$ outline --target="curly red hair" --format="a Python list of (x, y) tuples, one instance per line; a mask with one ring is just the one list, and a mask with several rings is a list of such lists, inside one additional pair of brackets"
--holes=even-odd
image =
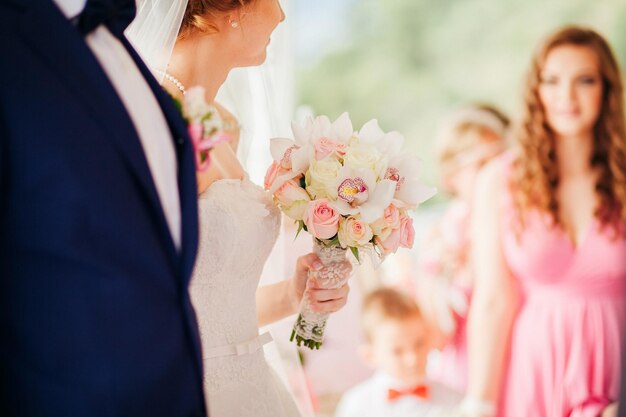
[(548, 124), (539, 95), (542, 68), (550, 51), (559, 46), (568, 45), (585, 46), (594, 51), (598, 58), (603, 86), (603, 95), (600, 113), (594, 127), (594, 142), (589, 164), (598, 170), (599, 174), (595, 189), (599, 202), (595, 214), (603, 226), (610, 225), (617, 231), (620, 223), (626, 222), (626, 140), (623, 99), (623, 87), (618, 64), (610, 47), (604, 38), (593, 30), (572, 26), (559, 30), (550, 36), (541, 44), (534, 57), (526, 79), (524, 99), (525, 103), (523, 117), (518, 136), (520, 155), (514, 164), (512, 178), (514, 200), (519, 212), (522, 227), (525, 213), (532, 208), (549, 213), (556, 225), (563, 225), (559, 213), (559, 203), (556, 192), (559, 184), (558, 162), (556, 158), (556, 140)]

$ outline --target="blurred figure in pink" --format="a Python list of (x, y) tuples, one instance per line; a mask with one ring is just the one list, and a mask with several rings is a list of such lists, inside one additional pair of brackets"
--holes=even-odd
[(534, 57), (526, 83), (525, 110), (514, 150), (489, 164), (479, 175), (472, 213), (472, 242), (474, 273), (474, 290), (468, 325), (469, 359), (469, 380), (466, 398), (461, 409), (465, 417), (553, 417), (616, 416), (626, 302), (626, 141), (623, 101), (623, 90), (619, 67), (608, 44), (598, 33), (585, 28), (565, 27), (547, 38)]
[(470, 299), (472, 284), (469, 261), (469, 220), (476, 175), (483, 165), (506, 149), (505, 139), (509, 121), (503, 113), (494, 107), (475, 104), (463, 108), (452, 115), (438, 136), (437, 157), (442, 187), (452, 198), (445, 213), (428, 233), (419, 251), (416, 292), (419, 305), (437, 330), (437, 347), (441, 350), (441, 354), (429, 371), (429, 376), (461, 392), (465, 391), (467, 375), (467, 360), (465, 324), (468, 304)]

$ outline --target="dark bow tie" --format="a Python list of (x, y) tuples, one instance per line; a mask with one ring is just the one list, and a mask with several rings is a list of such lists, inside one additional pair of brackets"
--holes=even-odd
[(124, 31), (135, 17), (136, 11), (135, 0), (88, 0), (84, 9), (78, 17), (77, 27), (84, 37), (102, 24), (106, 26), (113, 35), (119, 38), (123, 36)]

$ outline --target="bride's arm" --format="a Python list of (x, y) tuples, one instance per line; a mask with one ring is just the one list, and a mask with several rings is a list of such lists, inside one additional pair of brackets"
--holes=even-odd
[[(301, 299), (305, 296), (311, 300), (311, 307), (314, 311), (325, 312), (335, 312), (346, 304), (349, 288), (347, 284), (337, 289), (322, 289), (318, 287), (314, 279), (308, 279), (308, 270), (319, 270), (322, 266), (315, 254), (311, 253), (298, 258), (294, 274), (292, 278), (275, 284), (259, 287), (256, 292), (257, 314), (257, 320), (260, 327), (271, 323), (298, 312)], [(349, 274), (351, 270), (351, 264), (347, 270)]]

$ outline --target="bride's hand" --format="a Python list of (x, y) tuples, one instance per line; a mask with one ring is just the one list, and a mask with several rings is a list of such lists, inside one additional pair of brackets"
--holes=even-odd
[[(310, 253), (298, 258), (294, 274), (290, 282), (290, 290), (293, 308), (296, 313), (299, 309), (300, 303), (303, 297), (308, 297), (311, 309), (317, 312), (334, 312), (340, 309), (346, 304), (349, 291), (349, 287), (347, 283), (341, 287), (334, 289), (327, 289), (319, 288), (319, 285), (314, 278), (309, 278), (309, 271), (316, 271), (324, 267), (315, 253)], [(346, 265), (344, 269), (349, 276), (352, 270), (352, 264), (347, 260), (345, 260)]]

